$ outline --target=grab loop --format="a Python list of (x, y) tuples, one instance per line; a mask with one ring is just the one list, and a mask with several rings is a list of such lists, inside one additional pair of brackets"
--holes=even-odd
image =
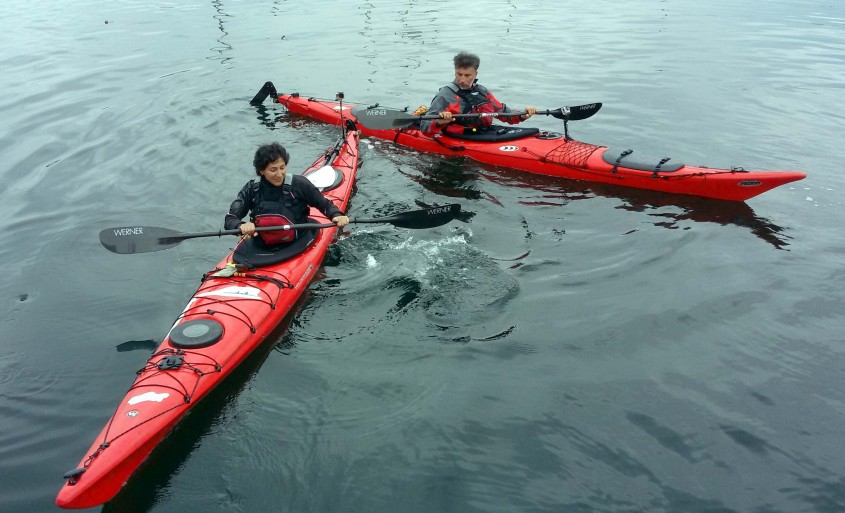
[(655, 167), (654, 171), (653, 172), (652, 178), (658, 178), (658, 174), (662, 165), (672, 159), (669, 157), (663, 157), (658, 163)]
[(87, 469), (83, 467), (79, 467), (69, 471), (64, 474), (63, 478), (67, 480), (69, 485), (75, 485), (78, 481), (79, 478)]
[(622, 151), (618, 158), (616, 160), (613, 166), (612, 170), (612, 174), (616, 174), (618, 171), (618, 167), (622, 160), (623, 159), (634, 152), (631, 148), (626, 150)]

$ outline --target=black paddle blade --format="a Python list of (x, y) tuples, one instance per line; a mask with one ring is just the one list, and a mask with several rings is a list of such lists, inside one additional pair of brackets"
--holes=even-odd
[(591, 103), (593, 104), (588, 104), (570, 107), (564, 107), (550, 111), (549, 114), (558, 119), (567, 120), (581, 120), (589, 118), (601, 109), (602, 103)]
[(101, 244), (108, 250), (117, 254), (130, 254), (152, 252), (172, 247), (180, 243), (184, 239), (178, 238), (180, 232), (160, 227), (138, 226), (118, 227), (105, 229), (100, 232), (99, 237)]
[(398, 110), (379, 107), (373, 107), (369, 108), (362, 106), (357, 106), (352, 109), (352, 113), (360, 123), (364, 127), (375, 130), (386, 130), (408, 126), (414, 121), (420, 119)]
[(449, 204), (451, 205), (437, 206), (415, 211), (404, 212), (390, 217), (370, 220), (357, 220), (354, 222), (387, 222), (397, 227), (415, 229), (421, 229), (437, 227), (446, 224), (455, 218), (461, 210), (461, 204)]

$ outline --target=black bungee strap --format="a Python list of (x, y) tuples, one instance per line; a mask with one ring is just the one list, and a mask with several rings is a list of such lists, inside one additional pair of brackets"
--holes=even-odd
[(629, 155), (633, 153), (633, 149), (627, 149), (623, 151), (622, 151), (619, 156), (615, 161), (613, 165), (612, 171), (612, 174), (616, 174), (618, 171), (618, 167), (622, 160)]
[(657, 164), (654, 169), (654, 171), (652, 175), (652, 178), (658, 178), (658, 174), (662, 165), (672, 159), (669, 157), (663, 157)]

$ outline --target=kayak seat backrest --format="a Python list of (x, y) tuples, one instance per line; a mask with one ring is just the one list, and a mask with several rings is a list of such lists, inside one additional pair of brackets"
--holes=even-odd
[[(303, 252), (315, 239), (318, 233), (318, 229), (300, 229), (297, 239), (289, 243), (270, 246), (265, 245), (258, 237), (251, 237), (245, 238), (237, 245), (232, 258), (234, 263), (245, 266), (250, 269), (276, 264), (289, 259)], [(318, 223), (314, 219), (309, 219), (309, 222)]]
[(615, 169), (621, 167), (638, 170), (654, 172), (672, 172), (683, 168), (686, 164), (679, 162), (674, 162), (669, 158), (660, 158), (636, 154), (633, 150), (620, 150), (608, 148), (602, 155), (604, 161), (609, 164), (613, 165)]
[(537, 135), (541, 131), (537, 128), (526, 128), (510, 126), (492, 125), (487, 129), (482, 131), (472, 132), (468, 131), (463, 134), (443, 133), (449, 137), (457, 139), (468, 140), (482, 142), (503, 142)]
[(329, 165), (326, 165), (303, 174), (307, 178), (311, 181), (313, 185), (323, 192), (333, 189), (340, 185), (343, 181), (343, 175), (341, 172)]

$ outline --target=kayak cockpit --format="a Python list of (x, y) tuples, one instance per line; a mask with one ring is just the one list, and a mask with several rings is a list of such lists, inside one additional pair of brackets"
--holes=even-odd
[[(267, 245), (262, 242), (259, 237), (245, 237), (237, 246), (232, 256), (233, 263), (252, 269), (277, 264), (290, 259), (306, 250), (314, 241), (318, 234), (318, 229), (299, 229), (297, 238), (290, 243), (274, 245)], [(316, 223), (312, 218), (308, 221)]]
[[(481, 130), (465, 129), (463, 133), (444, 132), (444, 134), (451, 138), (480, 142), (502, 142), (536, 136), (541, 133), (538, 128), (493, 125), (485, 129)], [(561, 134), (556, 134), (559, 138)]]

